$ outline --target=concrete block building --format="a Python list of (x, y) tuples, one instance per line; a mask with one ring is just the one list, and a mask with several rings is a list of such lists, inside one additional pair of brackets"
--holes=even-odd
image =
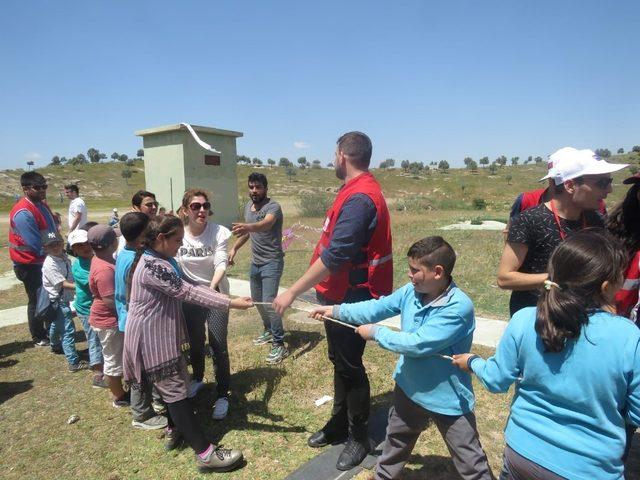
[[(238, 200), (236, 162), (236, 139), (244, 134), (240, 132), (201, 126), (190, 126), (192, 130), (185, 124), (175, 124), (141, 130), (134, 133), (143, 138), (146, 189), (155, 193), (160, 204), (168, 210), (178, 211), (185, 190), (196, 187), (202, 188), (211, 194), (215, 222), (230, 227), (231, 222), (236, 221), (238, 213)], [(213, 148), (207, 149), (207, 144)]]

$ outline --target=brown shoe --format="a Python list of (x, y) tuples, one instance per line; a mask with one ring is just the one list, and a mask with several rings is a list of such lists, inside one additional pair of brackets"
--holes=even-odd
[(197, 454), (195, 455), (196, 465), (201, 472), (211, 471), (224, 472), (232, 470), (239, 466), (243, 459), (243, 455), (241, 451), (233, 449), (225, 449), (220, 446), (213, 449), (207, 458), (203, 459)]

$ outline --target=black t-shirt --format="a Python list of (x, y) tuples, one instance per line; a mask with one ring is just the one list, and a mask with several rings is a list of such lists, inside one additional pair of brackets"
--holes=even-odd
[[(528, 251), (523, 263), (518, 271), (524, 273), (546, 273), (549, 259), (553, 251), (562, 240), (559, 227), (551, 210), (542, 204), (524, 211), (512, 219), (509, 229), (507, 242), (528, 245)], [(600, 214), (594, 211), (588, 211), (584, 213), (583, 219), (572, 221), (557, 217), (566, 237), (585, 228), (604, 228), (604, 219)], [(539, 294), (539, 290), (530, 290), (528, 291), (513, 291), (510, 300), (510, 311), (511, 315), (522, 308), (536, 305)]]

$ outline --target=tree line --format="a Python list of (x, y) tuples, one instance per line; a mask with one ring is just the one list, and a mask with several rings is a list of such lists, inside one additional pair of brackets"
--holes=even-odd
[[(53, 156), (49, 165), (53, 166), (66, 165), (73, 165), (73, 166), (91, 163), (99, 163), (103, 160), (107, 159), (107, 154), (104, 153), (95, 148), (89, 148), (86, 153), (80, 153), (72, 157), (59, 156), (57, 155)], [(144, 155), (144, 149), (138, 149), (135, 157), (129, 157), (128, 155), (115, 152), (112, 153), (110, 157), (113, 161), (117, 161), (125, 163), (128, 166), (132, 166), (134, 161), (141, 160)]]
[[(303, 169), (317, 168), (316, 169), (322, 168), (321, 162), (318, 158), (310, 162), (303, 156), (297, 159), (298, 168)], [(235, 157), (238, 164), (261, 166), (265, 164), (265, 162), (259, 158), (255, 157), (253, 158), (243, 155), (239, 155)], [(286, 157), (281, 157), (277, 162), (273, 159), (270, 158), (266, 160), (266, 164), (271, 167), (276, 166), (286, 168), (295, 166), (293, 162)], [(332, 167), (332, 164), (328, 165)]]

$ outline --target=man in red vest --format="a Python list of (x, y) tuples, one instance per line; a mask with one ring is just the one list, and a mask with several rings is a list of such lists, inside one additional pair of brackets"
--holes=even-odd
[[(359, 132), (348, 132), (338, 139), (335, 157), (336, 176), (344, 182), (327, 214), (320, 239), (313, 253), (308, 271), (288, 289), (274, 300), (273, 307), (280, 314), (302, 293), (315, 286), (318, 301), (324, 305), (358, 302), (391, 294), (393, 283), (392, 244), (389, 212), (379, 184), (368, 170), (372, 151), (371, 141), (367, 135)], [(352, 329), (328, 321), (324, 323), (328, 345), (328, 356), (334, 366), (334, 403), (331, 417), (325, 426), (309, 438), (308, 443), (311, 447), (321, 447), (349, 437), (346, 446), (338, 458), (337, 469), (348, 470), (361, 463), (371, 449), (367, 433), (370, 402), (370, 388), (362, 358), (366, 342)]]
[(48, 232), (57, 232), (57, 227), (52, 213), (45, 201), (47, 188), (46, 180), (41, 174), (33, 171), (22, 174), (20, 181), (25, 196), (14, 205), (10, 213), (9, 250), (14, 266), (15, 275), (24, 285), (28, 298), (28, 305), (27, 312), (29, 329), (35, 346), (49, 346), (48, 337), (43, 320), (35, 318), (35, 310), (37, 299), (37, 292), (42, 283), (42, 266), (45, 256), (42, 248), (41, 235)]

